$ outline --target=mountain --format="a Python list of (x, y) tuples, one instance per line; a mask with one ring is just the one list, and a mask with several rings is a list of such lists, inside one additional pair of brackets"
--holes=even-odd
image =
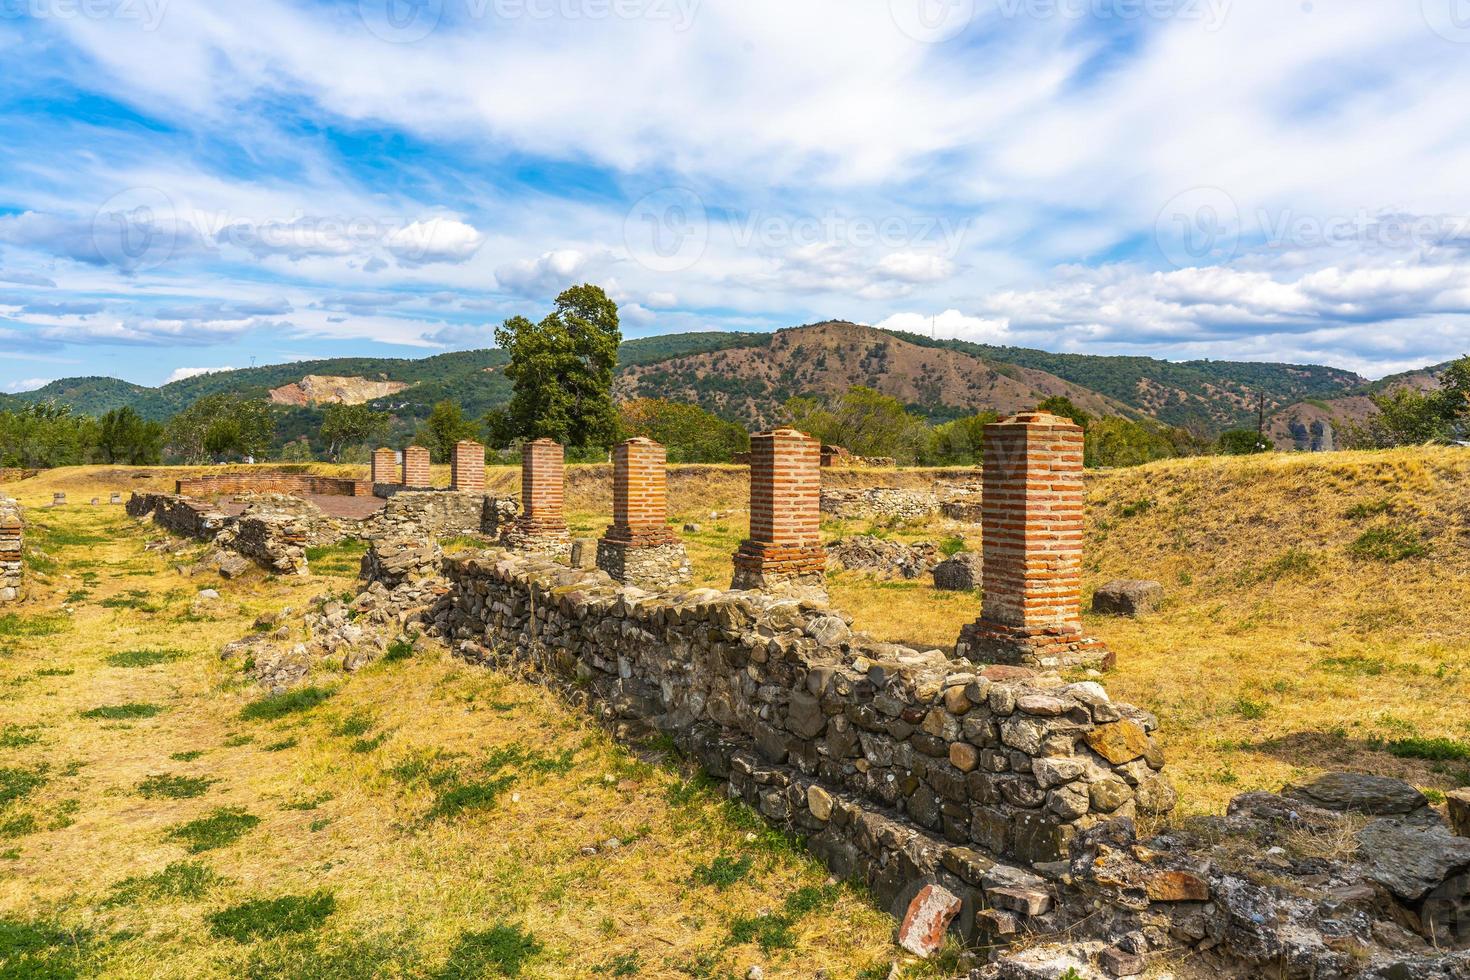
[(1266, 432), (1278, 448), (1316, 451), (1337, 448), (1339, 432), (1347, 425), (1361, 425), (1379, 413), (1370, 396), (1408, 387), (1423, 392), (1432, 392), (1439, 387), (1438, 376), (1452, 362), (1445, 362), (1422, 369), (1388, 376), (1371, 383), (1365, 382), (1355, 390), (1340, 397), (1325, 399), (1308, 399), (1283, 408), (1269, 417)]
[(956, 350), (918, 345), (899, 335), (846, 322), (832, 321), (767, 334), (749, 345), (682, 355), (621, 370), (615, 390), (621, 398), (656, 397), (696, 403), (718, 415), (761, 428), (780, 420), (782, 403), (794, 395), (837, 395), (858, 384), (871, 387), (900, 400), (933, 418), (949, 418), (989, 409), (1005, 414), (1030, 408), (1047, 398), (1061, 394), (1092, 414), (1138, 414), (1128, 406), (1041, 370), (996, 362)]
[(1262, 394), (1266, 395), (1265, 410), (1270, 414), (1298, 402), (1344, 396), (1368, 384), (1367, 380), (1352, 372), (1324, 366), (1202, 360), (1174, 362), (1145, 357), (1066, 354), (1016, 347), (986, 345), (956, 340), (936, 340), (908, 334), (896, 334), (915, 344), (941, 347), (1049, 373), (1130, 406), (1167, 424), (1210, 434), (1240, 426), (1256, 427)]
[[(1439, 366), (1370, 384), (1355, 373), (1325, 366), (1223, 361), (1168, 362), (1151, 358), (1070, 354), (932, 338), (829, 320), (773, 333), (696, 332), (628, 340), (620, 347), (616, 392), (620, 398), (655, 397), (694, 402), (721, 416), (758, 428), (781, 420), (783, 402), (794, 395), (836, 395), (857, 384), (887, 393), (936, 421), (985, 410), (1007, 413), (1031, 408), (1050, 396), (1062, 395), (1093, 414), (1155, 419), (1209, 436), (1239, 425), (1254, 428), (1262, 396), (1277, 445), (1311, 449), (1333, 425), (1368, 417), (1374, 410), (1368, 395), (1400, 383), (1432, 388)], [(503, 351), (488, 349), (447, 353), (421, 359), (333, 358), (210, 373), (151, 388), (103, 377), (64, 378), (36, 391), (0, 397), (0, 409), (53, 400), (94, 416), (127, 404), (147, 417), (164, 420), (205, 395), (226, 392), (249, 398), (272, 399), (280, 405), (282, 440), (316, 434), (325, 400), (364, 401), (395, 416), (391, 439), (406, 439), (438, 400), (454, 399), (474, 418), (506, 403), (511, 395)]]

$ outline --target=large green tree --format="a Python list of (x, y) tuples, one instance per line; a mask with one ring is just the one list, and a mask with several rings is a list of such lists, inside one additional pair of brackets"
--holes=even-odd
[(320, 436), (328, 443), (328, 455), (333, 461), (337, 461), (340, 450), (347, 446), (359, 444), (387, 433), (390, 423), (389, 413), (373, 411), (367, 404), (330, 404), (324, 410)]
[(743, 426), (719, 418), (695, 405), (645, 398), (624, 403), (620, 408), (623, 433), (630, 437), (639, 436), (652, 439), (667, 447), (670, 462), (689, 463), (729, 462), (733, 454), (749, 449), (749, 434)]
[(129, 405), (107, 412), (101, 419), (97, 451), (102, 462), (113, 464), (142, 465), (157, 465), (161, 462), (164, 439), (164, 428), (159, 422), (144, 419)]
[(44, 468), (81, 464), (89, 461), (97, 441), (99, 428), (96, 420), (91, 417), (74, 413), (69, 406), (47, 402), (29, 404), (17, 411), (0, 412), (0, 464), (12, 466)]
[(498, 442), (509, 436), (522, 439), (551, 438), (571, 447), (607, 446), (617, 439), (618, 417), (611, 393), (621, 335), (617, 306), (599, 286), (583, 285), (569, 288), (557, 297), (554, 311), (537, 324), (517, 315), (496, 330), (496, 343), (511, 356), (505, 371), (514, 388), (514, 395), (504, 414), (490, 423)]
[(460, 405), (452, 400), (444, 400), (434, 406), (430, 415), (419, 428), (413, 442), (429, 449), (434, 460), (440, 462), (449, 462), (454, 447), (461, 440), (474, 439), (479, 436), (479, 428), (476, 423), (466, 418)]
[(197, 464), (228, 457), (264, 459), (269, 449), (274, 435), (274, 423), (268, 404), (261, 400), (245, 399), (233, 394), (221, 393), (202, 397), (172, 418), (165, 428), (165, 440), (170, 449), (189, 463)]
[(984, 426), (999, 421), (999, 414), (993, 411), (987, 411), (971, 416), (952, 420), (934, 427), (922, 459), (926, 465), (943, 466), (972, 465), (980, 462), (983, 457), (984, 441)]
[(1341, 434), (1342, 445), (1352, 448), (1382, 448), (1463, 439), (1470, 435), (1470, 355), (1452, 362), (1438, 377), (1439, 390), (1427, 393), (1403, 386), (1371, 397), (1378, 413), (1365, 423), (1344, 425)]
[(902, 464), (913, 464), (928, 445), (930, 437), (927, 424), (922, 417), (910, 413), (902, 402), (868, 387), (854, 386), (835, 399), (791, 398), (784, 405), (793, 425), (825, 443), (841, 446), (860, 456), (893, 458)]

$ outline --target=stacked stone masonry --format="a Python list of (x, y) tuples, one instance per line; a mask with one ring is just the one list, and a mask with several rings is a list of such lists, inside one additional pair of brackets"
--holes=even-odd
[(323, 496), (373, 496), (372, 482), (292, 473), (262, 472), (214, 474), (177, 481), (175, 491), (178, 495), (192, 497), (207, 497), (248, 493), (307, 494)]
[(981, 619), (962, 631), (956, 651), (976, 661), (1046, 668), (1061, 666), (1110, 666), (1112, 656), (1100, 642), (1083, 634), (1080, 618), (1081, 571), (1083, 540), (1083, 432), (1078, 425), (1045, 413), (1026, 413), (986, 427), (983, 514), (984, 593)]
[(564, 514), (565, 478), (565, 452), (561, 445), (550, 439), (539, 439), (524, 444), (522, 452), (522, 487), (520, 515), (504, 534), (501, 542), (511, 550), (566, 559), (570, 557), (571, 541)]
[(430, 452), (426, 447), (411, 446), (403, 451), (402, 476), (401, 484), (410, 489), (427, 489), (431, 487), (431, 461)]
[(1058, 860), (1072, 836), (1106, 817), (1168, 810), (1175, 797), (1160, 772), (1164, 757), (1150, 735), (1156, 722), (1138, 709), (1112, 702), (1097, 683), (1065, 684), (1020, 668), (998, 667), (979, 673), (973, 665), (878, 642), (851, 632), (843, 616), (819, 604), (755, 593), (696, 590), (683, 594), (651, 594), (619, 585), (601, 572), (575, 570), (537, 557), (490, 552), (444, 560), (451, 589), (433, 615), (440, 631), (471, 661), (527, 662), (555, 676), (580, 679), (613, 718), (651, 725), (675, 735), (716, 774), (730, 778), (773, 767), (781, 776), (747, 783), (761, 812), (815, 833), (827, 829), (831, 810), (811, 802), (843, 797), (908, 820), (955, 846), (978, 847), (996, 856), (1033, 863)]
[(689, 581), (691, 569), (684, 547), (667, 523), (667, 454), (663, 446), (647, 438), (635, 438), (620, 444), (614, 449), (613, 496), (613, 522), (597, 545), (596, 565), (617, 581), (650, 589), (664, 589)]
[(393, 449), (384, 447), (374, 451), (371, 463), (371, 481), (374, 487), (383, 486), (390, 486), (399, 484), (401, 477), (397, 454)]
[(0, 602), (14, 602), (24, 597), (23, 575), (24, 518), (22, 508), (14, 499), (0, 496)]
[(734, 555), (733, 588), (745, 590), (822, 590), (827, 556), (820, 539), (820, 442), (792, 429), (779, 429), (754, 435), (751, 439), (750, 534)]
[(481, 443), (465, 440), (456, 444), (451, 453), (451, 488), (457, 492), (477, 493), (484, 494), (486, 483), (485, 447)]

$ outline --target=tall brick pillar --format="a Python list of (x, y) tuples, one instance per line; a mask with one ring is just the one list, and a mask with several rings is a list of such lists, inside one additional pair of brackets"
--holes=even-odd
[(983, 472), (982, 534), (983, 538), (983, 601), (981, 618), (961, 631), (956, 654), (980, 662), (1047, 668), (1062, 666), (1112, 666), (1112, 654), (1098, 641), (1085, 635), (1079, 618), (1083, 537), (1083, 429), (1048, 413), (1024, 413), (986, 427)]
[(394, 485), (400, 482), (396, 451), (390, 448), (379, 448), (372, 454), (371, 469), (371, 482), (375, 485)]
[(571, 547), (570, 538), (564, 516), (564, 448), (553, 440), (539, 439), (525, 444), (523, 448), (521, 513), (502, 537), (502, 543), (512, 550), (542, 554), (556, 558), (569, 558)]
[(485, 447), (477, 442), (465, 440), (456, 444), (452, 451), (451, 460), (451, 488), (457, 491), (483, 493), (486, 485)]
[(403, 475), (402, 482), (405, 487), (412, 489), (427, 489), (431, 488), (430, 465), (431, 461), (430, 452), (426, 447), (410, 446), (404, 450), (402, 470)]
[(826, 556), (820, 542), (820, 442), (792, 429), (783, 428), (751, 436), (750, 534), (734, 555), (733, 589), (772, 590), (791, 588), (823, 590)]
[(666, 476), (667, 453), (663, 446), (647, 438), (633, 438), (614, 448), (613, 524), (598, 543), (597, 565), (618, 581), (644, 588), (666, 588), (689, 581), (691, 572), (685, 549), (667, 523)]

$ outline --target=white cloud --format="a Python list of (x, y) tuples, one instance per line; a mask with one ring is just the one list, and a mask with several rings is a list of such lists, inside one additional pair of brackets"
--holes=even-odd
[(414, 266), (440, 262), (447, 263), (463, 263), (472, 257), (485, 243), (485, 236), (475, 228), (455, 219), (436, 217), (425, 221), (416, 221), (392, 233), (387, 240), (387, 248), (403, 266)]
[(56, 379), (50, 378), (27, 378), (4, 384), (4, 389), (10, 393), (18, 393), (32, 391), (44, 387)]
[(929, 283), (941, 281), (953, 275), (955, 271), (955, 263), (949, 259), (935, 253), (911, 252), (894, 252), (886, 256), (878, 263), (877, 271), (890, 278), (911, 283)]
[(556, 292), (572, 283), (588, 265), (589, 257), (578, 249), (561, 249), (544, 253), (537, 259), (514, 262), (498, 267), (495, 272), (497, 281), (501, 288), (516, 294), (531, 297), (542, 297)]
[(218, 367), (180, 367), (171, 372), (163, 382), (167, 384), (203, 375), (236, 370), (233, 366), (222, 366)]
[(980, 343), (1004, 344), (1010, 342), (1008, 322), (1004, 319), (991, 319), (964, 314), (953, 308), (931, 316), (914, 312), (895, 314), (875, 324), (880, 329), (893, 330), (948, 339), (957, 339)]

